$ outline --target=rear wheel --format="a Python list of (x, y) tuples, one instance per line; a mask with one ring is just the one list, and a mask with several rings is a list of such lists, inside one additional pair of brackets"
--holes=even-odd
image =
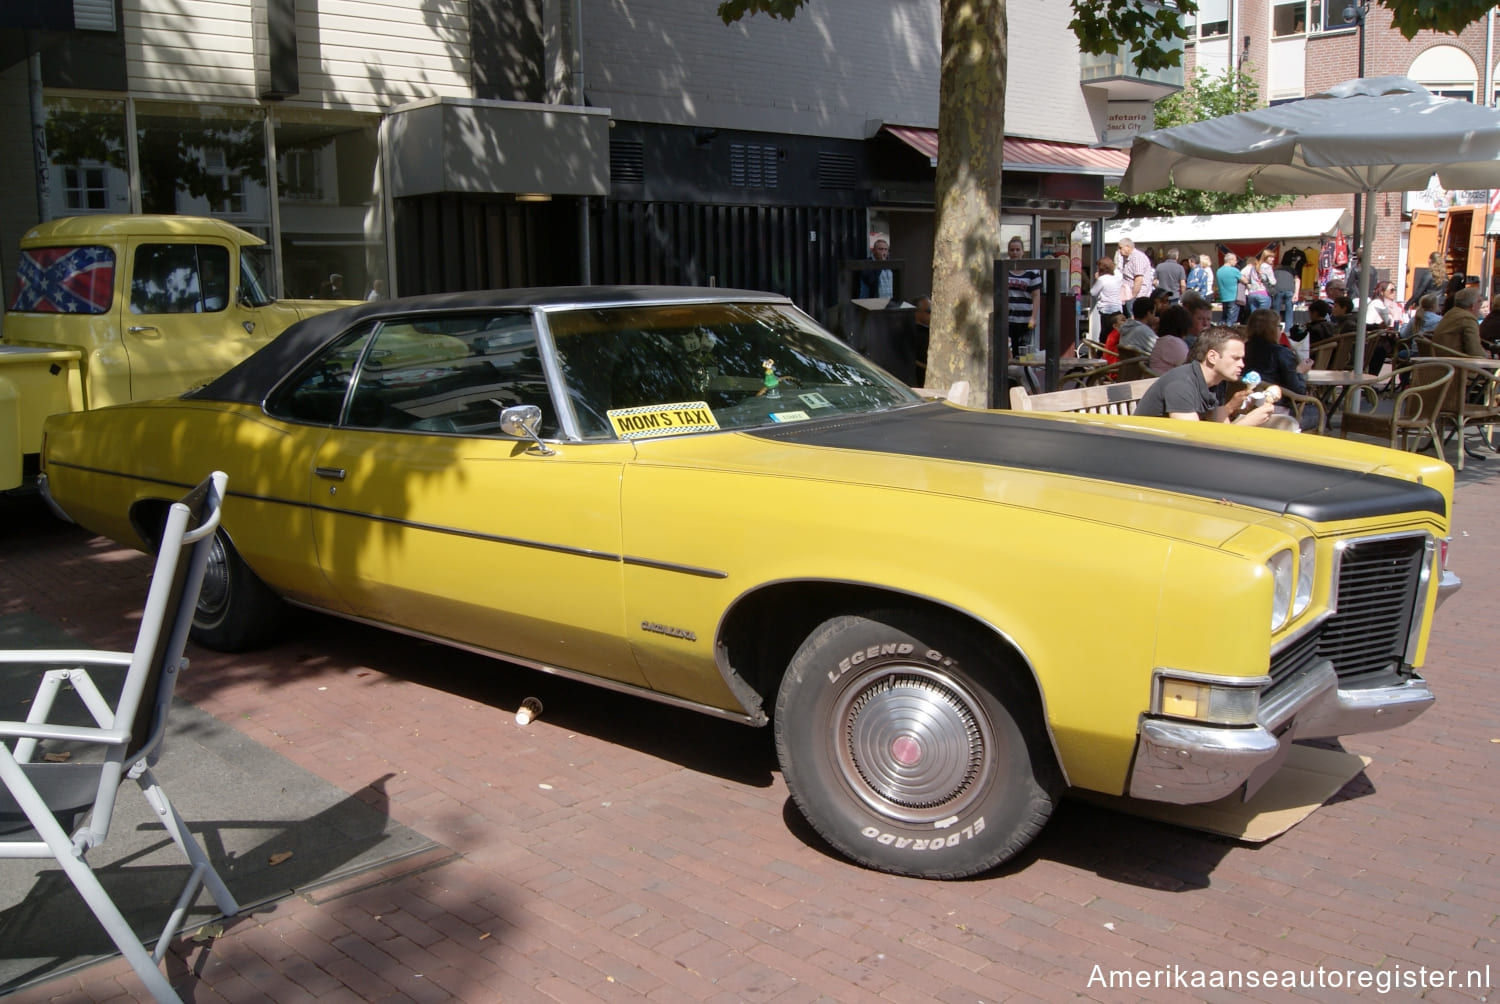
[(215, 534), (194, 619), (191, 635), (194, 641), (208, 648), (220, 651), (239, 651), (260, 647), (275, 639), (286, 616), (286, 606), (246, 565), (221, 530)]
[(783, 679), (776, 706), (775, 737), (783, 772), (798, 807), (823, 838), (848, 857), (877, 870), (928, 878), (957, 878), (988, 870), (1016, 854), (1036, 836), (1050, 815), (1061, 783), (1034, 704), (1000, 660), (990, 655), (958, 624), (901, 610), (827, 620), (802, 644)]

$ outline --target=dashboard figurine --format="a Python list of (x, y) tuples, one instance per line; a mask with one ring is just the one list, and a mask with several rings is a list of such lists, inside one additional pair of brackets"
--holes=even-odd
[(775, 361), (771, 359), (764, 359), (762, 363), (764, 374), (764, 386), (756, 395), (776, 398), (780, 396), (778, 388), (780, 380), (775, 371)]

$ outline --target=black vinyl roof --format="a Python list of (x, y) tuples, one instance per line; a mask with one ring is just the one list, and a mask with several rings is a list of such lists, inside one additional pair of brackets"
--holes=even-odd
[(183, 396), (193, 399), (261, 403), (279, 381), (330, 342), (362, 322), (371, 319), (406, 317), (429, 313), (456, 313), (470, 310), (621, 306), (646, 303), (691, 303), (747, 301), (791, 303), (784, 295), (761, 291), (683, 286), (559, 286), (434, 294), (379, 300), (319, 314), (295, 323), (261, 349), (207, 385)]

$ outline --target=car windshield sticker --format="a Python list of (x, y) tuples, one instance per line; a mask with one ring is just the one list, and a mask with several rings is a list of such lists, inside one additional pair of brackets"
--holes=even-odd
[(655, 436), (676, 435), (717, 430), (719, 426), (707, 402), (698, 401), (609, 410), (607, 414), (617, 436), (623, 440)]
[(802, 421), (809, 420), (810, 416), (804, 411), (793, 411), (774, 413), (769, 414), (771, 421), (779, 423)]
[(832, 407), (831, 403), (822, 394), (815, 392), (807, 392), (797, 396), (806, 406), (812, 409), (818, 409)]

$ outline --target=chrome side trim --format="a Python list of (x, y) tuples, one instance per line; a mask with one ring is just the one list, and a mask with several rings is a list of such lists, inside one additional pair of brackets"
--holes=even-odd
[(286, 599), (292, 605), (345, 620), (431, 642), (485, 657), (510, 662), (523, 667), (614, 691), (748, 725), (761, 725), (764, 721), (757, 721), (743, 711), (733, 711), (675, 697), (643, 687), (531, 660), (511, 654), (474, 645), (352, 614)]
[[(394, 525), (495, 543), (541, 550), (591, 559), (612, 561), (693, 576), (718, 579), (728, 578), (728, 572), (635, 556), (625, 556), (616, 553), (493, 534), (360, 512), (280, 498), (230, 490), (225, 496), (337, 515), (356, 517)], [(186, 484), (72, 464), (56, 463), (54, 466), (185, 490), (194, 486)], [(60, 510), (54, 510), (71, 522)]]
[(729, 577), (728, 573), (724, 571), (685, 565), (626, 555), (622, 559), (624, 564), (629, 565), (679, 573), (714, 579), (725, 579)]

